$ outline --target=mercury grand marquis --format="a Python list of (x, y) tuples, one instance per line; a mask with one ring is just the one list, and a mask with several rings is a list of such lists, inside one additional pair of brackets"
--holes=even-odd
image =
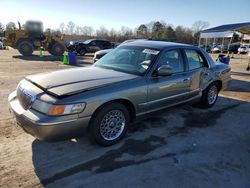
[(227, 87), (230, 77), (230, 66), (212, 61), (212, 59), (205, 51), (194, 46), (175, 43), (155, 41), (143, 41), (139, 40), (121, 45), (106, 55), (90, 67), (74, 68), (28, 76), (19, 83), (16, 90), (9, 95), (9, 99), (10, 108), (14, 115), (18, 124), (28, 133), (41, 140), (48, 140), (72, 138), (79, 133), (83, 133), (88, 130), (97, 143), (104, 146), (115, 144), (124, 137), (129, 126), (133, 126), (132, 122), (139, 116), (168, 107), (187, 102), (194, 101), (198, 102), (201, 107), (210, 107), (214, 105), (217, 99), (219, 91)]

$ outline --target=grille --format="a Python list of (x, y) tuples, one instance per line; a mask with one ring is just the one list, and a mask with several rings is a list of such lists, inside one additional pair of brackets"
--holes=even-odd
[(26, 88), (22, 88), (21, 85), (17, 88), (17, 97), (19, 101), (19, 102), (21, 105), (25, 110), (29, 109), (31, 105), (33, 102), (33, 98), (31, 94), (29, 94), (27, 90), (24, 89)]

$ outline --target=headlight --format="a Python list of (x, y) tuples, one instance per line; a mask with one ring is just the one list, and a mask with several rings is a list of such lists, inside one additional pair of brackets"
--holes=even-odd
[(35, 101), (32, 106), (32, 108), (46, 114), (53, 116), (66, 115), (70, 114), (74, 114), (79, 113), (83, 111), (86, 105), (85, 103), (72, 104), (68, 105), (55, 105), (44, 102), (39, 100), (35, 100)]
[(61, 115), (74, 114), (79, 113), (83, 111), (86, 105), (85, 103), (79, 103), (79, 104), (63, 105), (52, 105), (49, 110), (47, 114), (49, 115), (56, 116)]
[(32, 108), (36, 110), (45, 114), (47, 113), (52, 105), (52, 104), (47, 103), (40, 100), (36, 99), (32, 105)]

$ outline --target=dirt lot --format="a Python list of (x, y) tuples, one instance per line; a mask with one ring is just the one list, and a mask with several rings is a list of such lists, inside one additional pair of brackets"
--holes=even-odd
[[(145, 119), (139, 121), (132, 126), (126, 139), (114, 146), (106, 148), (100, 147), (88, 139), (88, 135), (85, 137), (61, 142), (49, 143), (39, 141), (24, 132), (21, 128), (16, 126), (15, 122), (8, 110), (7, 98), (9, 93), (14, 90), (20, 80), (27, 75), (42, 72), (68, 68), (72, 66), (62, 65), (61, 59), (47, 56), (42, 59), (35, 56), (28, 59), (21, 57), (15, 49), (8, 51), (0, 51), (0, 99), (0, 187), (135, 187), (236, 187), (244, 188), (250, 187), (250, 94), (250, 72), (246, 72), (247, 60), (245, 56), (237, 56), (231, 62), (233, 79), (229, 89), (221, 93), (216, 105), (208, 110), (192, 107), (187, 104), (152, 114)], [(87, 66), (91, 64), (91, 56), (86, 56), (80, 60), (82, 66)]]

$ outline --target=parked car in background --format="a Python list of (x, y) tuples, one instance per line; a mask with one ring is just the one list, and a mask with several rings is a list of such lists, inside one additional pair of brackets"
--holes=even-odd
[(238, 52), (244, 54), (248, 53), (250, 50), (250, 44), (248, 45), (244, 45), (238, 48)]
[[(112, 50), (114, 49), (105, 49), (107, 50), (102, 50), (95, 52), (93, 59), (93, 62), (96, 62), (97, 61)], [(128, 40), (127, 40), (123, 42), (122, 43), (117, 45), (118, 46), (126, 43), (135, 41), (135, 40), (139, 41), (137, 40), (149, 40), (147, 39), (130, 39)]]
[(84, 53), (92, 53), (101, 50), (113, 48), (115, 46), (112, 43), (106, 40), (92, 39), (81, 42), (83, 41), (78, 41), (70, 43), (67, 47), (69, 51), (74, 51), (81, 55), (82, 56), (86, 54)]
[(233, 43), (229, 45), (227, 44), (222, 44), (224, 45), (220, 44), (216, 44), (218, 45), (212, 47), (211, 52), (214, 53), (225, 53), (230, 52), (230, 53), (232, 52), (236, 54), (238, 51), (238, 49), (240, 45), (239, 43)]
[(212, 53), (218, 53), (222, 52), (222, 47), (219, 45), (212, 47), (211, 50)]
[(10, 94), (8, 99), (11, 109), (15, 116), (18, 124), (27, 132), (41, 140), (48, 140), (61, 138), (74, 137), (75, 134), (83, 133), (89, 130), (96, 142), (104, 146), (108, 146), (116, 143), (124, 137), (129, 127), (136, 117), (144, 115), (157, 110), (187, 102), (194, 101), (198, 102), (201, 107), (212, 107), (216, 102), (219, 92), (227, 87), (230, 76), (230, 67), (224, 64), (214, 62), (210, 56), (202, 49), (189, 45), (174, 43), (155, 41), (135, 41), (120, 45), (102, 58), (90, 67), (75, 68), (28, 76), (19, 83), (16, 90)]
[(114, 49), (105, 49), (107, 50), (102, 50), (95, 52), (93, 59), (93, 62), (95, 62), (102, 58), (102, 57)]

